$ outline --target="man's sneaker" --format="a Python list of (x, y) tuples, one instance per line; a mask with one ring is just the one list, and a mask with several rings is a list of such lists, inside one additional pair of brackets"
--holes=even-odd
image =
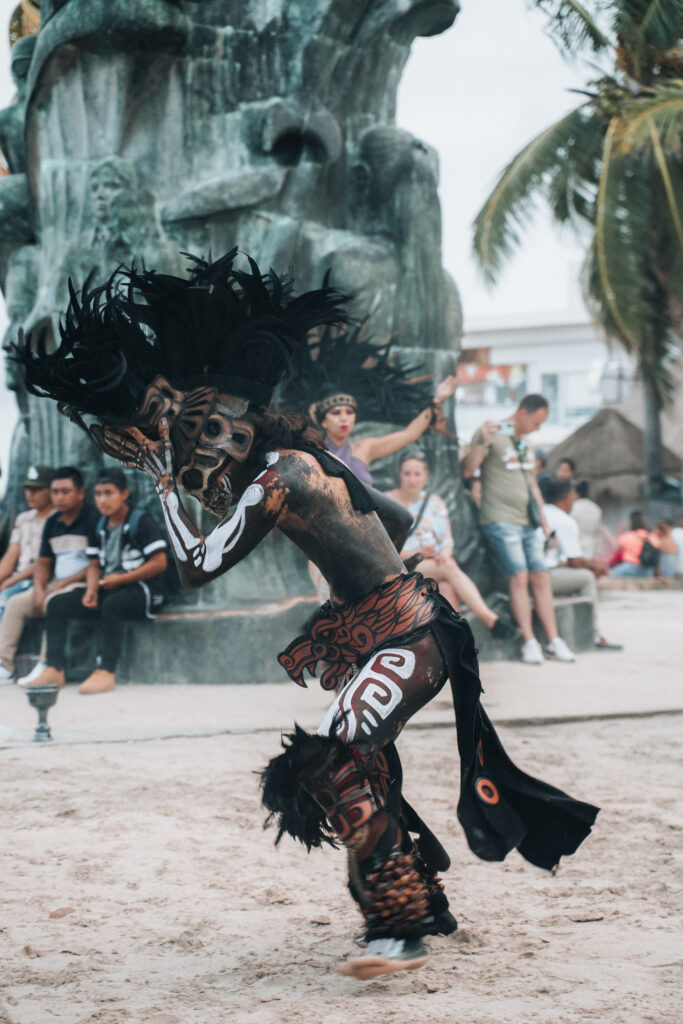
[(498, 617), (490, 629), (491, 635), (494, 639), (501, 640), (509, 640), (516, 639), (520, 634), (519, 628), (510, 621)]
[(14, 677), (14, 673), (3, 666), (5, 665), (0, 664), (0, 685), (9, 685), (13, 683)]
[(59, 670), (52, 666), (47, 665), (43, 670), (36, 678), (26, 684), (27, 688), (31, 688), (43, 686), (52, 686), (56, 685), (62, 688), (65, 683), (65, 674), (63, 670)]
[(31, 671), (27, 675), (20, 677), (17, 681), (19, 686), (25, 686), (29, 683), (33, 682), (47, 667), (46, 663), (42, 661), (38, 661), (38, 662)]
[(115, 674), (107, 670), (97, 668), (78, 688), (78, 693), (85, 695), (91, 695), (109, 692), (115, 689)]
[(361, 980), (370, 980), (375, 977), (405, 970), (414, 970), (424, 965), (428, 959), (428, 951), (420, 939), (403, 939), (385, 938), (371, 940), (362, 956), (347, 961), (340, 965), (339, 970), (341, 974)]
[(543, 653), (540, 643), (536, 638), (532, 637), (524, 642), (522, 647), (521, 660), (526, 664), (543, 664), (544, 660)]
[(558, 661), (567, 662), (573, 662), (577, 659), (574, 654), (562, 638), (557, 636), (546, 645), (545, 650), (546, 654)]

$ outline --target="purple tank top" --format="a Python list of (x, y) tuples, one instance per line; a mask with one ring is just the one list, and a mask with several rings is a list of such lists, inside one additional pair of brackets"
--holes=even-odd
[(326, 443), (330, 452), (346, 464), (353, 473), (362, 483), (370, 485), (373, 483), (373, 477), (367, 465), (352, 454), (350, 441), (347, 440), (342, 446), (338, 447), (330, 440), (326, 438)]

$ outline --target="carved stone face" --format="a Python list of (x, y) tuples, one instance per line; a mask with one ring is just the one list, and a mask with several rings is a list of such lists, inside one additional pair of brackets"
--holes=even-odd
[(149, 387), (136, 418), (136, 424), (149, 436), (159, 437), (159, 424), (163, 418), (168, 419), (178, 482), (210, 512), (220, 517), (227, 513), (233, 498), (233, 484), (230, 473), (248, 458), (254, 439), (254, 426), (244, 418), (249, 402), (240, 397), (218, 393), (214, 387), (202, 386), (186, 391), (174, 388), (165, 377), (158, 376)]

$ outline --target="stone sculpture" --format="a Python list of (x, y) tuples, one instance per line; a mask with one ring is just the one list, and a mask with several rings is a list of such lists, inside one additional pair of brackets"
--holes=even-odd
[[(294, 265), (299, 289), (314, 287), (329, 268), (335, 286), (355, 293), (355, 313), (370, 317), (369, 329), (379, 342), (392, 333), (414, 362), (416, 354), (439, 379), (453, 370), (461, 326), (456, 288), (441, 267), (437, 154), (394, 125), (396, 88), (414, 37), (440, 33), (452, 24), (459, 8), (455, 0), (310, 0), (306, 4), (276, 0), (43, 0), (40, 34), (15, 45), (17, 60), (33, 50), (26, 87), (15, 106), (1, 115), (14, 172), (0, 182), (0, 211), (11, 195), (13, 234), (0, 230), (0, 283), (6, 295), (19, 288), (21, 301), (12, 299), (10, 339), (20, 327), (55, 334), (68, 299), (67, 277), (79, 285), (93, 266), (103, 276), (136, 255), (162, 271), (179, 272), (178, 251), (220, 254), (235, 244), (281, 272)], [(95, 469), (101, 457), (94, 449), (83, 451), (82, 435), (51, 406), (22, 394), (20, 381), (14, 381), (21, 410), (14, 460), (67, 461)], [(308, 583), (296, 556), (278, 546), (266, 569), (258, 554), (231, 577), (230, 594), (220, 580), (196, 599), (217, 608), (308, 592)], [(435, 464), (434, 483), (453, 506), (459, 489), (455, 449), (430, 439)], [(458, 516), (456, 542), (464, 562), (472, 544), (471, 519), (466, 511)], [(27, 156), (26, 179), (10, 127), (23, 112)], [(19, 287), (16, 263), (30, 258), (34, 267), (31, 284)], [(391, 486), (390, 471), (379, 482)]]

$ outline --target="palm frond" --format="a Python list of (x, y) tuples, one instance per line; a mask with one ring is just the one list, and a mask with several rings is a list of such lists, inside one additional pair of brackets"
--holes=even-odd
[(664, 51), (679, 44), (683, 34), (683, 5), (680, 0), (620, 0), (614, 6), (613, 24), (615, 32), (627, 47), (645, 46)]
[(680, 245), (666, 207), (666, 190), (658, 173), (657, 159), (618, 155), (615, 150), (616, 118), (607, 134), (597, 207), (596, 230), (584, 280), (588, 299), (594, 313), (612, 336), (617, 338), (630, 350), (636, 353), (643, 373), (656, 387), (665, 404), (671, 395), (671, 379), (668, 367), (675, 335), (674, 299), (683, 293), (683, 286), (673, 280), (679, 263)]
[(634, 186), (638, 180), (629, 179), (627, 172), (632, 161), (615, 156), (615, 138), (619, 125), (619, 117), (614, 117), (607, 130), (603, 152), (602, 171), (598, 191), (595, 242), (596, 269), (599, 281), (599, 292), (605, 305), (606, 320), (611, 320), (625, 345), (637, 349), (642, 332), (644, 312), (639, 296), (643, 286), (642, 253), (648, 250), (642, 239), (635, 237), (635, 221), (646, 212), (650, 202), (647, 193), (638, 198), (645, 203), (638, 210), (629, 203), (637, 199)]
[(651, 122), (650, 126), (653, 149), (665, 192), (672, 223), (681, 251), (683, 251), (683, 194), (680, 188), (680, 174), (675, 174), (675, 168), (670, 169), (656, 126)]
[(474, 224), (474, 250), (487, 279), (494, 282), (506, 260), (520, 244), (520, 230), (528, 225), (532, 219), (539, 196), (544, 196), (552, 202), (552, 183), (560, 166), (573, 180), (567, 186), (586, 199), (579, 186), (595, 179), (592, 154), (602, 138), (606, 117), (595, 110), (591, 104), (584, 104), (548, 128), (524, 147), (503, 170), (491, 194), (477, 215)]
[(531, 0), (531, 5), (541, 10), (547, 17), (547, 32), (564, 53), (576, 54), (589, 48), (594, 52), (599, 52), (611, 46), (610, 40), (600, 29), (595, 19), (584, 5), (575, 0)]
[(598, 266), (596, 239), (588, 249), (581, 273), (584, 300), (593, 319), (603, 327), (610, 338), (620, 343), (637, 358), (642, 376), (646, 376), (655, 386), (663, 405), (667, 404), (673, 395), (674, 381), (669, 365), (675, 351), (670, 323), (661, 317), (649, 323), (645, 318), (636, 346), (633, 339), (625, 336), (620, 325), (613, 316), (611, 303), (603, 287), (603, 283)]
[(647, 95), (637, 97), (625, 106), (619, 134), (619, 150), (623, 154), (641, 147), (647, 148), (651, 145), (653, 125), (657, 133), (665, 153), (679, 156), (683, 148), (683, 80), (677, 79), (664, 84), (658, 85), (649, 90)]

